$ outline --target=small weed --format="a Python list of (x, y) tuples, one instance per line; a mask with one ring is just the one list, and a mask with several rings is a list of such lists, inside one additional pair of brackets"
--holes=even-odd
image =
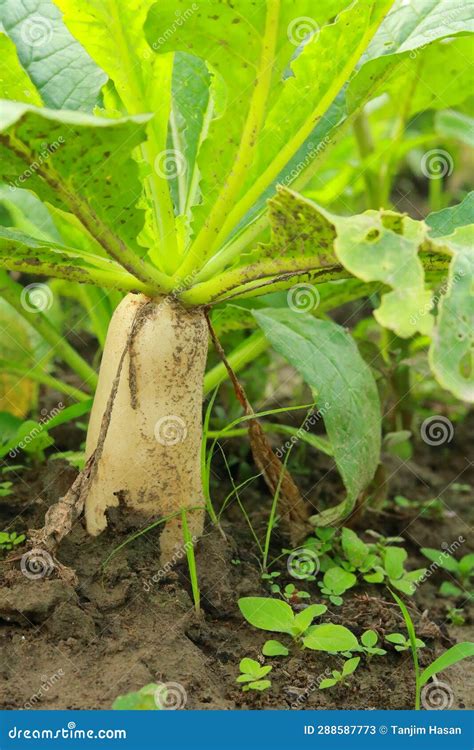
[(346, 678), (355, 672), (360, 662), (360, 657), (355, 657), (347, 660), (343, 666), (342, 671), (334, 670), (332, 672), (332, 678), (323, 679), (319, 685), (319, 689), (326, 689), (345, 682)]
[(236, 679), (236, 682), (242, 683), (242, 691), (246, 692), (250, 690), (263, 691), (267, 689), (271, 686), (271, 680), (265, 678), (273, 668), (271, 665), (265, 666), (260, 665), (256, 660), (249, 658), (243, 658), (239, 664), (240, 674)]

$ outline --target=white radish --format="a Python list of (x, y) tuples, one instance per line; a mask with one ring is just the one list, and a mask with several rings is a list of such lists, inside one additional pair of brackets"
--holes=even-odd
[[(125, 514), (129, 511), (143, 516), (143, 525), (187, 508), (204, 505), (200, 461), (202, 421), (203, 380), (208, 348), (208, 333), (203, 311), (187, 310), (169, 298), (153, 301), (140, 294), (128, 294), (120, 304), (114, 314), (110, 324), (99, 374), (99, 381), (88, 429), (86, 451), (88, 458), (97, 448), (96, 461), (85, 505), (87, 530), (95, 536), (107, 527), (106, 508), (121, 505)], [(160, 538), (161, 559), (168, 562), (182, 545), (181, 516), (177, 515), (166, 523)], [(191, 535), (198, 537), (202, 531), (204, 510), (188, 512), (188, 524)]]

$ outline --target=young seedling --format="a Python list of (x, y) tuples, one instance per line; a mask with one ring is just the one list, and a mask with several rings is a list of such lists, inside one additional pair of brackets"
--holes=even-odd
[(443, 582), (440, 588), (440, 594), (443, 596), (464, 597), (473, 595), (470, 589), (471, 583), (471, 579), (474, 575), (474, 553), (465, 554), (460, 560), (445, 552), (431, 548), (422, 548), (421, 552), (438, 567), (442, 568), (456, 578), (459, 581), (460, 587), (450, 581)]
[[(394, 644), (395, 650), (401, 652), (409, 650), (411, 647), (411, 642), (409, 637), (405, 637), (402, 633), (394, 633), (385, 636), (385, 640), (390, 643)], [(424, 648), (426, 645), (421, 639), (415, 638), (415, 645), (417, 649)]]
[(11, 489), (13, 485), (14, 484), (10, 481), (2, 481), (4, 482), (0, 482), (0, 497), (6, 497), (12, 494), (12, 490)]
[(361, 644), (360, 649), (369, 656), (378, 655), (382, 656), (387, 653), (385, 649), (376, 646), (379, 639), (377, 633), (373, 630), (369, 629), (363, 633), (360, 639)]
[(329, 623), (310, 627), (306, 635), (303, 640), (304, 647), (311, 650), (328, 652), (329, 653), (350, 653), (354, 651), (360, 650), (359, 644), (355, 635), (345, 626)]
[(10, 533), (8, 532), (0, 532), (0, 550), (11, 551), (11, 550), (24, 542), (26, 538), (25, 534), (18, 534), (15, 532)]
[(380, 583), (387, 579), (389, 584), (407, 595), (412, 595), (416, 589), (416, 584), (423, 576), (426, 572), (426, 568), (418, 569), (411, 571), (406, 571), (404, 565), (408, 556), (407, 552), (404, 548), (394, 547), (385, 547), (382, 553), (382, 563), (379, 567), (376, 564), (374, 572), (364, 575), (364, 579), (370, 583)]
[(449, 649), (445, 652), (421, 672), (419, 668), (417, 639), (413, 622), (405, 605), (398, 595), (391, 591), (392, 595), (397, 603), (403, 616), (408, 632), (415, 673), (415, 710), (419, 710), (421, 702), (421, 692), (423, 688), (431, 678), (435, 678), (437, 674), (452, 665), (466, 658), (474, 657), (474, 643), (470, 642), (459, 643)]
[(306, 632), (315, 618), (320, 616), (327, 611), (327, 606), (320, 604), (310, 605), (296, 615), (288, 603), (277, 599), (262, 597), (245, 597), (238, 600), (238, 605), (242, 614), (249, 624), (257, 628), (268, 631), (288, 634), (295, 640), (300, 640)]
[(263, 691), (267, 689), (271, 686), (271, 680), (265, 678), (273, 668), (271, 665), (265, 666), (260, 665), (257, 661), (250, 658), (243, 658), (239, 664), (240, 672), (241, 674), (236, 678), (236, 682), (242, 683), (242, 690), (245, 692), (250, 690)]
[(287, 656), (289, 653), (289, 649), (278, 641), (273, 639), (269, 639), (271, 640), (266, 641), (262, 649), (263, 655), (272, 657), (279, 656)]
[(115, 700), (112, 706), (113, 710), (159, 710), (162, 708), (159, 701), (156, 700), (157, 693), (160, 689), (159, 684), (150, 683), (142, 688), (138, 691), (119, 696)]
[(310, 594), (304, 591), (300, 590), (293, 584), (287, 584), (281, 593), (284, 599), (294, 606), (298, 607), (303, 600), (310, 598)]
[(426, 516), (432, 518), (437, 518), (442, 519), (445, 511), (443, 503), (438, 497), (431, 500), (412, 500), (400, 495), (396, 495), (393, 501), (395, 505), (403, 510), (407, 510), (418, 513), (422, 516)]
[(457, 608), (448, 606), (446, 608), (446, 619), (454, 626), (462, 626), (466, 623), (466, 619), (463, 608)]
[(342, 567), (336, 566), (326, 571), (322, 582), (317, 582), (322, 594), (328, 597), (332, 604), (339, 606), (343, 603), (342, 595), (349, 589), (357, 584), (357, 579), (354, 574), (345, 570)]
[(347, 677), (354, 673), (358, 666), (360, 661), (360, 657), (354, 657), (349, 659), (345, 662), (341, 671), (335, 670), (332, 671), (332, 678), (323, 679), (319, 684), (319, 689), (326, 689), (345, 682)]

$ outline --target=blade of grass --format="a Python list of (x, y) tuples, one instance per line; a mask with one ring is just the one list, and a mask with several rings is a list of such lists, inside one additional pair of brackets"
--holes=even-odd
[(194, 541), (190, 534), (190, 533), (187, 521), (187, 512), (184, 508), (181, 513), (182, 521), (182, 526), (184, 545), (188, 566), (195, 610), (197, 615), (200, 616), (201, 612), (200, 605), (200, 592), (194, 549)]
[(398, 595), (390, 589), (389, 590), (399, 607), (403, 616), (407, 628), (413, 661), (415, 674), (415, 710), (420, 710), (421, 682), (418, 655), (418, 650), (416, 644), (416, 635), (414, 625), (409, 613), (405, 605)]
[(262, 560), (262, 568), (265, 573), (267, 571), (268, 557), (272, 531), (275, 524), (277, 507), (282, 483), (289, 457), (292, 451), (293, 444), (287, 452), (282, 465), (276, 490), (274, 495), (266, 533), (264, 548), (264, 552)]

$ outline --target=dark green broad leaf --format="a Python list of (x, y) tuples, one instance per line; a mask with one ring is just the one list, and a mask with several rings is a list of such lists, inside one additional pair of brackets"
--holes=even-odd
[(308, 314), (282, 310), (254, 310), (254, 315), (272, 346), (293, 365), (316, 393), (318, 407), (321, 411), (337, 465), (347, 490), (347, 497), (341, 504), (315, 516), (316, 525), (332, 525), (350, 513), (360, 492), (366, 488), (372, 479), (379, 461), (381, 438), (381, 417), (379, 397), (373, 375), (359, 353), (356, 345), (349, 333), (333, 322), (316, 319)]
[(168, 178), (172, 188), (174, 201), (180, 215), (190, 216), (192, 206), (199, 202), (199, 187), (200, 177), (197, 161), (200, 145), (206, 137), (213, 110), (213, 101), (211, 95), (211, 75), (204, 61), (190, 54), (179, 52), (175, 54), (172, 81), (172, 99), (173, 103), (170, 132), (170, 148), (182, 155), (183, 161), (180, 169), (175, 169)]
[(474, 224), (474, 191), (471, 191), (460, 204), (430, 214), (425, 220), (430, 228), (430, 237), (444, 237), (453, 233), (459, 227)]
[(144, 212), (135, 208), (142, 192), (137, 165), (131, 157), (132, 150), (144, 140), (146, 116), (115, 120), (98, 118), (83, 113), (57, 112), (2, 100), (0, 122), (0, 179), (8, 183), (11, 189), (26, 188), (54, 206), (85, 218), (87, 224), (106, 241), (112, 236), (118, 236), (129, 247), (140, 253), (136, 238), (143, 225)]
[[(38, 90), (45, 104), (54, 109), (62, 109), (91, 111), (98, 102), (100, 91), (107, 79), (106, 75), (92, 60), (81, 45), (70, 33), (62, 21), (61, 12), (51, 0), (0, 0), (0, 20), (6, 32), (15, 44), (21, 63)], [(13, 97), (36, 105), (34, 99), (22, 97)]]

